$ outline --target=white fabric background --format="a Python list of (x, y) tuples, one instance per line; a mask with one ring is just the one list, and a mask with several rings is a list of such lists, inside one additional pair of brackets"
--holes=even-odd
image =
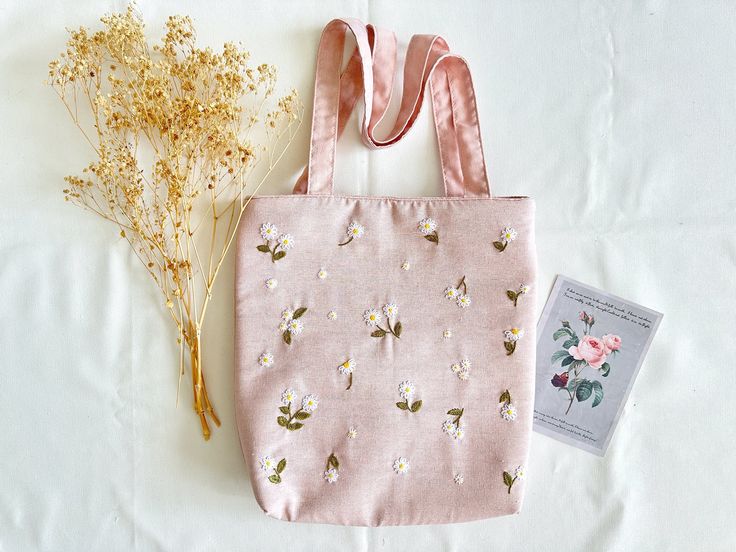
[[(469, 60), (474, 71), (492, 187), (497, 195), (531, 194), (538, 201), (539, 308), (555, 274), (561, 272), (666, 313), (606, 457), (601, 459), (534, 433), (525, 508), (519, 516), (451, 526), (364, 529), (284, 523), (265, 518), (252, 498), (235, 432), (233, 410), (232, 259), (220, 282), (205, 338), (208, 384), (224, 426), (205, 444), (187, 401), (175, 409), (177, 354), (171, 327), (148, 277), (111, 226), (62, 202), (62, 177), (85, 166), (91, 156), (51, 90), (43, 86), (47, 64), (63, 47), (66, 26), (94, 25), (98, 16), (125, 3), (84, 1), (49, 4), (33, 1), (3, 2), (0, 12), (0, 398), (0, 550), (546, 550), (734, 550), (736, 505), (734, 370), (736, 232), (736, 4), (732, 2), (599, 1), (557, 2), (414, 1), (140, 2), (149, 27), (158, 37), (166, 14), (187, 13), (194, 16), (202, 45), (241, 39), (259, 59), (279, 64), (284, 88), (294, 84), (311, 101), (314, 59), (320, 27), (334, 16), (352, 15), (396, 30), (404, 47), (412, 32), (440, 33)], [(372, 154), (360, 146), (352, 125), (339, 151), (338, 187), (344, 192), (404, 195), (438, 193), (440, 171), (427, 111), (406, 141), (391, 150)], [(286, 193), (307, 154), (308, 123), (267, 190)]]

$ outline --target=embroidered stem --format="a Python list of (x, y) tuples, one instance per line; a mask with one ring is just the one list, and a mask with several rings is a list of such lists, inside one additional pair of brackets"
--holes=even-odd
[(468, 293), (467, 285), (465, 280), (466, 280), (465, 274), (461, 279), (459, 283), (457, 284), (456, 289), (460, 289), (462, 286), (463, 290), (463, 293), (466, 294)]
[(349, 384), (346, 389), (346, 390), (350, 390), (352, 386), (353, 382), (353, 374), (352, 371), (349, 375)]
[(338, 246), (343, 246), (348, 244), (353, 241), (354, 237), (352, 236), (346, 240), (346, 241), (342, 243), (338, 243)]

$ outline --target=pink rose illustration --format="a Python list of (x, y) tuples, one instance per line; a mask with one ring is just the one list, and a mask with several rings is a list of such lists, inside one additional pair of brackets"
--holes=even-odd
[(569, 354), (573, 356), (575, 360), (584, 360), (593, 368), (599, 369), (605, 361), (608, 353), (606, 348), (601, 340), (586, 334), (580, 340), (577, 346), (573, 346), (568, 349)]
[(602, 336), (601, 341), (602, 341), (607, 353), (608, 354), (619, 349), (621, 345), (621, 339), (619, 336), (611, 334), (607, 334)]

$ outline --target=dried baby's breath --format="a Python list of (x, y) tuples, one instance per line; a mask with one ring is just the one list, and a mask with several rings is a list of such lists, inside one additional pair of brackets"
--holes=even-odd
[(166, 23), (166, 33), (160, 44), (148, 47), (143, 21), (131, 5), (125, 12), (102, 16), (103, 30), (92, 32), (84, 27), (70, 31), (66, 51), (49, 64), (48, 84), (54, 89), (97, 156), (79, 175), (66, 177), (65, 199), (119, 225), (121, 237), (127, 240), (162, 292), (164, 304), (176, 324), (180, 346), (180, 380), (184, 370), (184, 351), (190, 355), (194, 403), (205, 439), (210, 438), (209, 417), (216, 425), (220, 424), (208, 396), (202, 369), (201, 333), (216, 278), (231, 245), (243, 211), (293, 139), (302, 118), (302, 105), (296, 91), (280, 98), (275, 95), (276, 67), (267, 64), (255, 65), (240, 45), (225, 43), (221, 52), (197, 48), (193, 21), (187, 16), (170, 16)]

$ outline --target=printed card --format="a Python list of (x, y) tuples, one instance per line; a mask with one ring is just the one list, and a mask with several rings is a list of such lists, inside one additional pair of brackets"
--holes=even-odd
[(558, 275), (539, 322), (537, 330), (537, 366), (534, 425), (536, 431), (600, 456), (604, 455), (637, 374), (663, 315), (650, 309), (563, 276)]

